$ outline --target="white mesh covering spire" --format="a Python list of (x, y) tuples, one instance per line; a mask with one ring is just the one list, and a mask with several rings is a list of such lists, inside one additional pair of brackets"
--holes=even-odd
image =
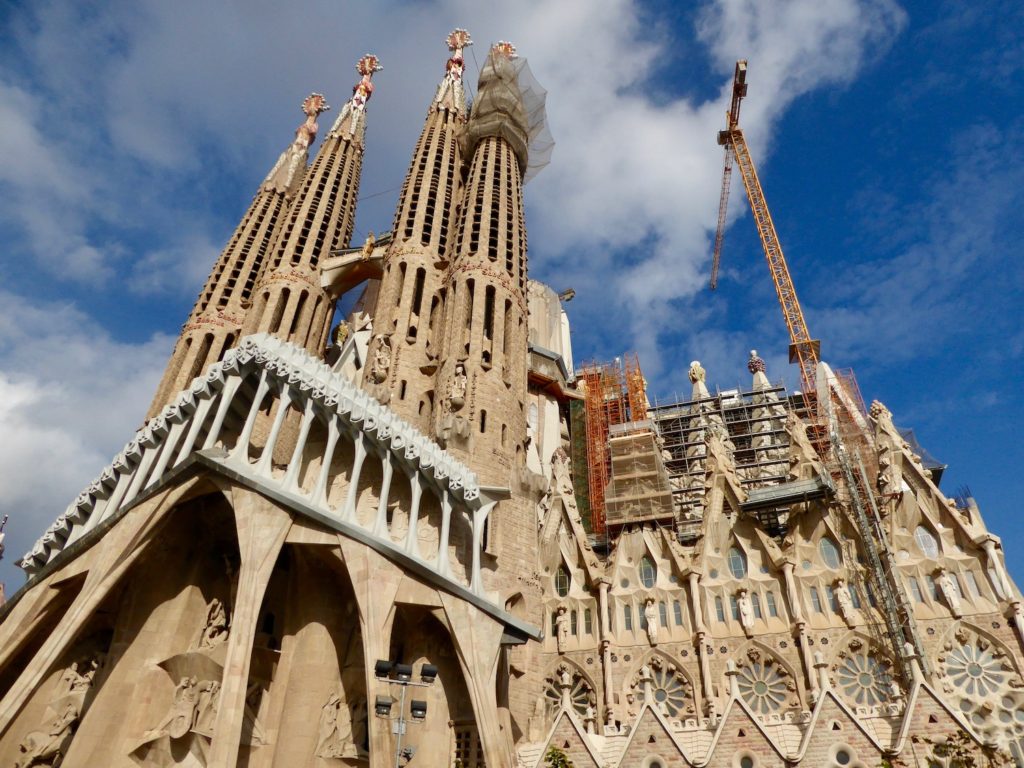
[(513, 61), (517, 69), (517, 80), (528, 122), (528, 131), (529, 137), (527, 170), (524, 175), (524, 183), (529, 181), (548, 165), (555, 145), (546, 117), (546, 105), (547, 91), (542, 87), (534, 76), (525, 57)]

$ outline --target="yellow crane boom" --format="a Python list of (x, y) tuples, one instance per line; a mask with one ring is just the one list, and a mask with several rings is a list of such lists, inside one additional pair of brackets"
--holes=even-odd
[(790, 337), (790, 363), (797, 362), (800, 367), (804, 395), (809, 409), (813, 410), (813, 401), (816, 385), (816, 366), (820, 359), (820, 341), (811, 338), (767, 203), (743, 133), (738, 124), (741, 101), (747, 94), (746, 74), (747, 62), (741, 59), (736, 65), (730, 110), (727, 114), (727, 128), (718, 134), (718, 143), (725, 148), (725, 163), (712, 269), (712, 289), (716, 286), (726, 214), (733, 161), (739, 168)]

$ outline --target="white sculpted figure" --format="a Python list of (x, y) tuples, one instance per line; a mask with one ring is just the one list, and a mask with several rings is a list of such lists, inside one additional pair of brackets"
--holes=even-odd
[(79, 715), (76, 705), (70, 701), (61, 713), (45, 724), (40, 730), (31, 732), (24, 738), (19, 746), (20, 755), (15, 763), (15, 768), (29, 768), (33, 766), (54, 766), (61, 762), (73, 737), (74, 727)]
[(464, 405), (468, 381), (465, 366), (461, 361), (456, 364), (450, 388), (449, 402), (452, 410), (458, 410)]
[(371, 370), (372, 376), (375, 382), (380, 383), (386, 380), (392, 359), (392, 351), (389, 337), (385, 336), (380, 336), (377, 348), (375, 352)]
[(646, 631), (650, 644), (653, 646), (657, 645), (658, 629), (658, 612), (654, 599), (648, 598), (643, 609), (646, 626)]
[(182, 677), (175, 691), (170, 711), (164, 721), (157, 727), (156, 731), (164, 731), (173, 738), (180, 738), (189, 732), (193, 727), (196, 708), (198, 701), (197, 681), (195, 677)]
[(695, 360), (691, 362), (688, 372), (689, 381), (694, 384), (705, 381), (706, 373), (700, 362)]
[(556, 630), (557, 648), (559, 653), (563, 653), (567, 651), (570, 628), (570, 618), (566, 608), (563, 606), (559, 607), (556, 619)]
[(945, 569), (940, 568), (936, 573), (936, 581), (938, 585), (946, 603), (954, 617), (960, 618), (962, 615), (961, 601), (958, 592), (951, 576)]
[(845, 623), (851, 628), (855, 625), (856, 617), (855, 609), (853, 605), (849, 590), (843, 578), (840, 578), (835, 581), (834, 586), (839, 612)]
[(754, 625), (754, 618), (751, 599), (747, 590), (741, 588), (737, 593), (737, 604), (740, 622), (745, 633), (748, 637), (752, 636)]

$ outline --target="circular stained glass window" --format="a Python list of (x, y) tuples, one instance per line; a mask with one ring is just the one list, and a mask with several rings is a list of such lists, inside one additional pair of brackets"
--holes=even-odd
[(654, 698), (664, 712), (671, 717), (678, 717), (685, 709), (689, 695), (687, 682), (675, 672), (664, 667), (656, 667), (651, 670)]
[(785, 700), (787, 692), (786, 684), (782, 675), (775, 665), (767, 665), (758, 663), (743, 666), (738, 672), (737, 680), (741, 696), (756, 714), (766, 714), (779, 710)]
[(949, 652), (946, 662), (946, 672), (953, 684), (970, 696), (978, 696), (983, 697), (1000, 690), (1007, 681), (1009, 673), (1002, 668), (1001, 662), (994, 657), (990, 650), (984, 650), (974, 645), (962, 645)]
[(874, 657), (863, 654), (846, 656), (836, 670), (836, 680), (847, 701), (855, 705), (864, 706), (876, 706), (885, 702), (890, 698), (891, 678), (887, 671)]

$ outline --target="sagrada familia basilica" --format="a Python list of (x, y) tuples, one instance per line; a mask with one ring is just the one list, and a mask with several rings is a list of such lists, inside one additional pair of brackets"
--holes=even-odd
[[(949, 499), (938, 487), (941, 470), (877, 401), (865, 409), (842, 377), (821, 362), (814, 397), (774, 385), (756, 352), (746, 362), (750, 387), (713, 391), (699, 362), (689, 367), (690, 400), (651, 405), (637, 370), (623, 364), (574, 367), (563, 295), (528, 277), (523, 185), (544, 156), (543, 94), (509, 42), (489, 49), (470, 110), (462, 77), (469, 33), (455, 30), (409, 166), (390, 232), (351, 244), (364, 149), (373, 134), (374, 55), (359, 59), (359, 82), (309, 161), (326, 98), (314, 93), (302, 103), (306, 119), (264, 180), (214, 267), (181, 333), (143, 428), (18, 561), (29, 580), (0, 610), (0, 766), (81, 768), (155, 766), (510, 768), (536, 766), (766, 768), (1024, 764), (1024, 615), (999, 542), (968, 495)], [(337, 300), (359, 295), (351, 315), (332, 327)], [(623, 398), (607, 381), (624, 375)]]

